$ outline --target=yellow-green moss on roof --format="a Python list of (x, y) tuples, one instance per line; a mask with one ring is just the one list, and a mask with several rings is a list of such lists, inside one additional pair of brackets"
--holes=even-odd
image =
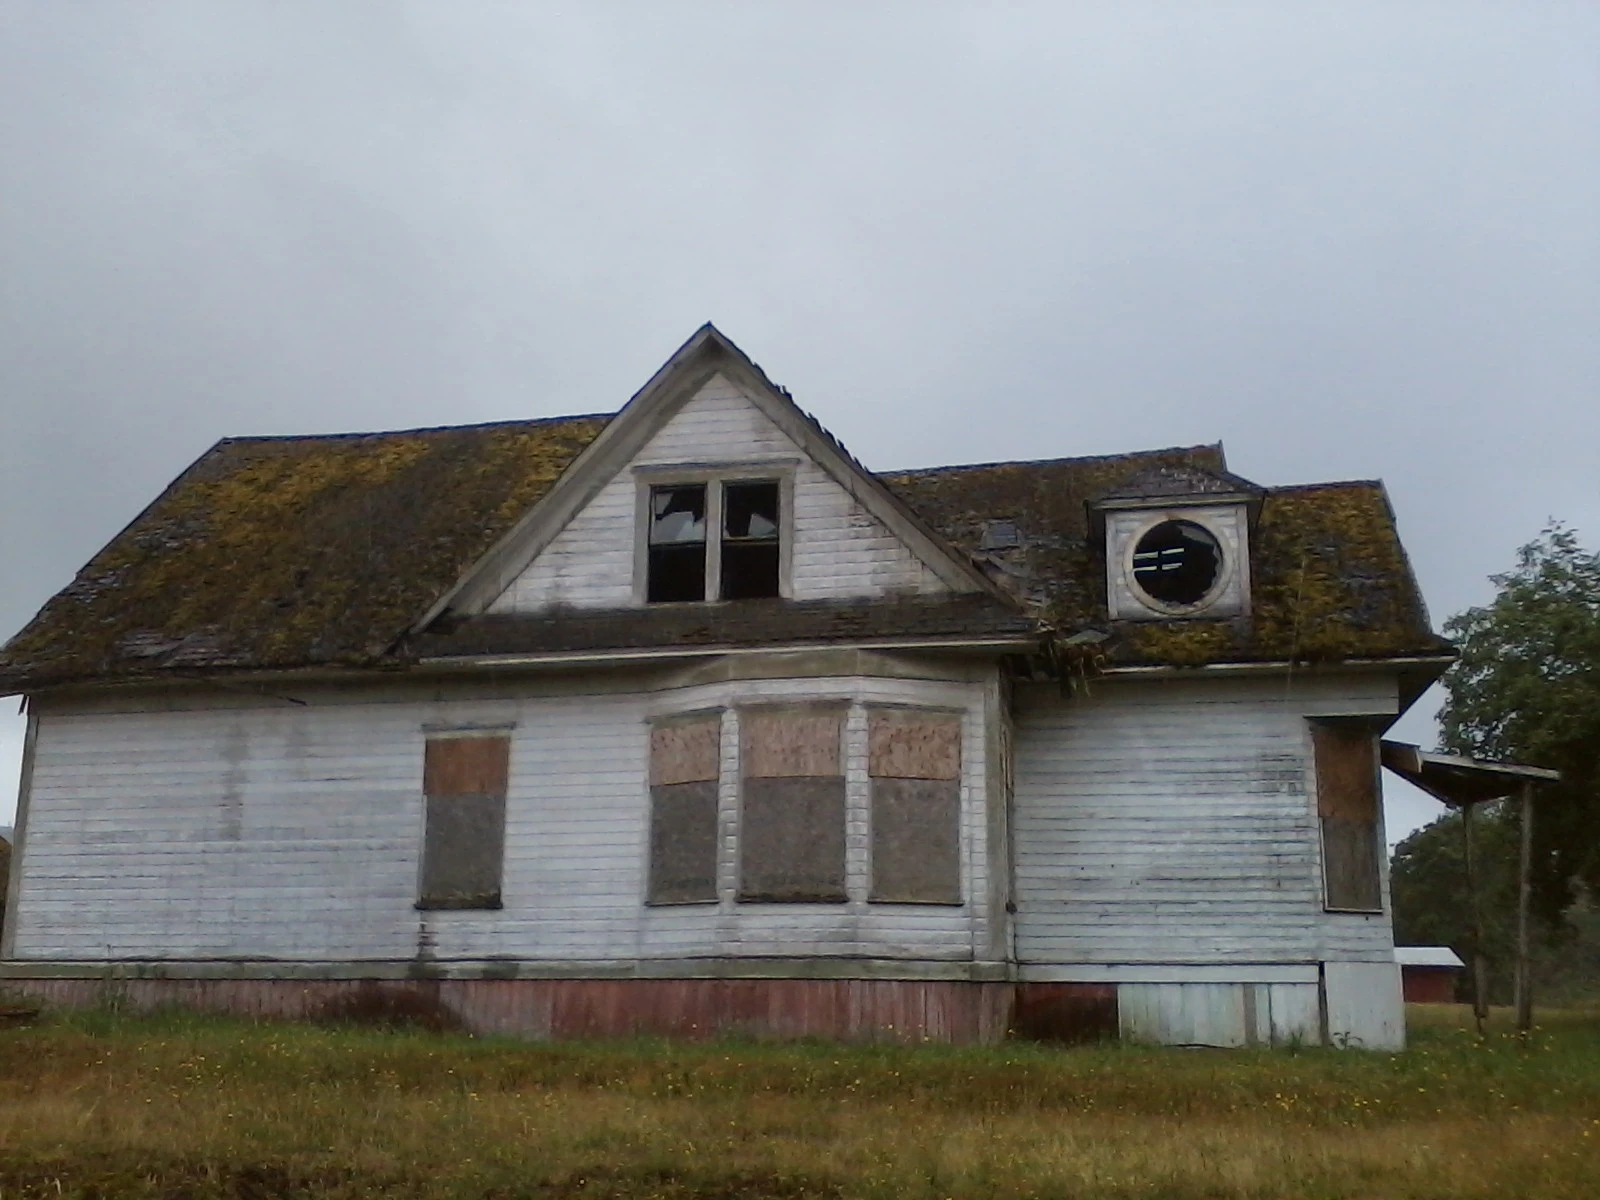
[[(0, 693), (60, 684), (224, 670), (403, 665), (412, 650), (401, 638), (435, 601), (544, 495), (610, 419), (591, 416), (380, 434), (223, 441), (206, 453), (85, 567), (0, 654)], [(1431, 630), (1381, 483), (1361, 482), (1258, 490), (1261, 505), (1252, 536), (1252, 615), (1227, 621), (1111, 622), (1105, 608), (1104, 548), (1090, 506), (1133, 480), (1211, 474), (1228, 479), (1220, 446), (1195, 446), (1116, 456), (941, 468), (880, 475), (885, 484), (959, 553), (968, 553), (1017, 603), (987, 601), (1064, 637), (1089, 629), (1106, 633), (1093, 652), (1113, 664), (1191, 666), (1227, 662), (1404, 657), (1449, 649)], [(986, 629), (1001, 617), (987, 610), (972, 618)], [(661, 641), (672, 642), (671, 622), (655, 621)]]
[[(886, 482), (951, 542), (977, 557), (1002, 584), (1063, 636), (1094, 628), (1110, 635), (1100, 651), (1112, 664), (1190, 667), (1222, 662), (1325, 661), (1435, 654), (1450, 649), (1432, 630), (1381, 482), (1363, 481), (1260, 490), (1261, 508), (1251, 539), (1252, 615), (1228, 620), (1111, 621), (1106, 606), (1103, 541), (1090, 520), (1090, 503), (1115, 491), (1123, 482), (1156, 471), (1226, 472), (1220, 446), (1198, 446), (1119, 456), (937, 469), (884, 476)], [(984, 530), (995, 520), (1014, 525), (1017, 545), (984, 549)]]
[(371, 663), (529, 508), (606, 425), (608, 417), (579, 417), (366, 435), (223, 440), (206, 453), (86, 566), (0, 653), (0, 685), (28, 686), (174, 670)]

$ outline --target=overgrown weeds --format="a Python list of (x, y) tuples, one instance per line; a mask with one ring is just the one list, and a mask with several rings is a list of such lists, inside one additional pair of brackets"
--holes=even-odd
[(1065, 1050), (1024, 1044), (979, 1048), (636, 1042), (543, 1045), (366, 1027), (259, 1024), (175, 1014), (141, 1018), (98, 1012), (0, 1033), (0, 1196), (268, 1196), (1051, 1197), (1486, 1196), (1591, 1197), (1600, 1159), (1600, 1022), (1580, 1016), (1550, 1018), (1528, 1045), (1499, 1032), (1482, 1044), (1448, 1017), (1435, 1016), (1402, 1055), (1330, 1051), (1191, 1051), (1106, 1045)]

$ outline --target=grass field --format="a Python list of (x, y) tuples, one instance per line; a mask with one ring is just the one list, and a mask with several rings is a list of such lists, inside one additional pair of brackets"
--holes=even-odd
[(1413, 1048), (1399, 1055), (1330, 1051), (1220, 1051), (1120, 1047), (846, 1048), (824, 1045), (622, 1043), (540, 1046), (458, 1036), (238, 1022), (189, 1016), (77, 1016), (0, 1033), (0, 1196), (273, 1196), (986, 1197), (1593, 1197), (1600, 1193), (1600, 1019), (1564, 1013), (1548, 1016), (1530, 1046), (1499, 1032), (1481, 1044), (1459, 1024), (1464, 1013), (1413, 1010)]

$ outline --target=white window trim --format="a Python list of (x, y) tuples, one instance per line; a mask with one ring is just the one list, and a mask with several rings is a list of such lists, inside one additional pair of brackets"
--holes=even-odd
[[(670, 697), (648, 708), (642, 723), (646, 760), (639, 800), (646, 815), (637, 850), (640, 883), (639, 904), (646, 911), (713, 907), (727, 916), (809, 908), (844, 909), (858, 915), (889, 911), (935, 914), (924, 919), (939, 920), (939, 913), (964, 913), (969, 921), (983, 917), (986, 901), (974, 881), (989, 833), (975, 822), (974, 804), (981, 798), (987, 804), (985, 774), (973, 775), (969, 763), (983, 736), (985, 713), (958, 698), (890, 699), (871, 693), (870, 689), (830, 687), (813, 693), (723, 690), (692, 697)], [(743, 902), (738, 896), (743, 838), (743, 776), (741, 720), (745, 714), (764, 709), (791, 709), (799, 707), (840, 708), (843, 712), (841, 751), (846, 788), (846, 823), (845, 902)], [(869, 715), (877, 710), (946, 715), (959, 719), (961, 731), (961, 766), (957, 828), (960, 901), (933, 903), (876, 900), (871, 898), (871, 779), (869, 765)], [(648, 737), (656, 724), (721, 713), (718, 797), (717, 899), (662, 904), (648, 899), (650, 863)]]
[(1340, 906), (1333, 903), (1329, 896), (1329, 878), (1318, 792), (1319, 783), (1313, 727), (1320, 720), (1366, 721), (1372, 724), (1374, 738), (1380, 737), (1393, 718), (1385, 714), (1352, 716), (1315, 716), (1308, 714), (1303, 719), (1302, 739), (1306, 761), (1310, 815), (1314, 823), (1322, 910), (1325, 914), (1379, 917), (1391, 914), (1392, 904), (1386, 823), (1383, 795), (1381, 757), (1374, 753), (1374, 781), (1376, 806), (1374, 820), (1379, 896), (1377, 908)]
[[(686, 464), (634, 467), (636, 484), (633, 590), (634, 605), (653, 607), (687, 603), (734, 603), (720, 598), (724, 487), (729, 483), (773, 481), (779, 486), (779, 567), (778, 596), (784, 599), (793, 598), (792, 567), (794, 536), (794, 482), (799, 459), (786, 458), (748, 461), (735, 464)], [(704, 600), (697, 601), (661, 602), (648, 602), (650, 494), (655, 487), (702, 485), (706, 487), (706, 556)]]
[[(1127, 508), (1108, 513), (1108, 520), (1118, 523), (1107, 528), (1106, 603), (1113, 620), (1172, 620), (1215, 616), (1242, 617), (1251, 614), (1250, 530), (1244, 507), (1230, 502), (1222, 504), (1195, 504), (1139, 505), (1137, 520)], [(1133, 558), (1141, 538), (1165, 521), (1186, 521), (1202, 527), (1216, 539), (1222, 554), (1218, 576), (1206, 595), (1194, 604), (1175, 606), (1149, 595), (1137, 581), (1133, 568)]]
[[(1126, 537), (1122, 557), (1122, 569), (1129, 588), (1139, 603), (1157, 613), (1171, 617), (1200, 616), (1226, 593), (1237, 572), (1236, 554), (1232, 551), (1224, 534), (1202, 515), (1180, 511), (1155, 514), (1132, 529)], [(1139, 544), (1150, 532), (1169, 522), (1193, 525), (1205, 531), (1215, 543), (1220, 561), (1218, 572), (1207, 592), (1197, 601), (1185, 604), (1163, 601), (1147, 592), (1139, 582), (1135, 572), (1135, 555)]]

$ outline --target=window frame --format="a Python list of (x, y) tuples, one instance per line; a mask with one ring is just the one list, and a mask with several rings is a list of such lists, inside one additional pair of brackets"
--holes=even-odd
[[(498, 911), (504, 909), (506, 838), (510, 823), (510, 794), (514, 762), (516, 725), (514, 721), (505, 723), (444, 725), (425, 723), (422, 727), (422, 761), (420, 825), (418, 835), (414, 910), (430, 912), (483, 912)], [(461, 740), (494, 740), (504, 742), (504, 785), (499, 797), (500, 828), (496, 868), (497, 886), (492, 893), (484, 893), (472, 902), (443, 898), (429, 890), (428, 821), (430, 808), (435, 801), (445, 802), (456, 797), (450, 793), (434, 793), (427, 790), (430, 747), (434, 744)], [(469, 796), (489, 795), (493, 793), (460, 793)]]
[[(970, 865), (967, 858), (967, 712), (962, 708), (945, 706), (889, 703), (865, 703), (865, 743), (867, 783), (866, 810), (869, 829), (867, 851), (868, 877), (867, 904), (877, 907), (892, 906), (961, 908), (967, 904)], [(937, 897), (924, 896), (913, 898), (886, 894), (877, 851), (879, 784), (949, 785), (953, 825), (946, 831), (953, 834), (954, 872), (949, 891)], [(927, 774), (879, 773), (875, 770), (874, 725), (880, 718), (892, 721), (897, 718), (955, 726), (955, 776)]]
[[(722, 464), (683, 464), (634, 467), (636, 486), (633, 593), (635, 606), (657, 608), (680, 604), (714, 604), (741, 603), (721, 598), (721, 577), (725, 487), (734, 483), (777, 483), (779, 495), (778, 568), (778, 598), (791, 599), (794, 534), (794, 481), (799, 459), (781, 458)], [(706, 513), (705, 588), (701, 601), (649, 601), (651, 495), (653, 488), (703, 485), (706, 489)]]
[[(644, 844), (643, 903), (646, 908), (677, 908), (720, 905), (723, 891), (723, 841), (727, 833), (723, 819), (725, 766), (724, 746), (727, 736), (727, 708), (719, 706), (668, 711), (648, 716), (644, 722), (646, 745), (646, 801), (648, 826)], [(710, 783), (715, 797), (714, 834), (711, 869), (713, 884), (711, 896), (693, 898), (663, 897), (658, 891), (656, 848), (659, 814), (657, 787), (673, 785), (656, 783), (655, 737), (659, 729), (700, 723), (715, 724), (717, 730), (716, 773), (711, 779), (696, 782)]]
[[(1235, 551), (1221, 529), (1203, 515), (1178, 509), (1154, 510), (1143, 520), (1124, 532), (1120, 558), (1123, 577), (1135, 601), (1153, 614), (1165, 619), (1202, 616), (1226, 594), (1238, 570)], [(1152, 531), (1169, 522), (1194, 525), (1204, 531), (1216, 545), (1218, 556), (1218, 569), (1210, 587), (1198, 600), (1186, 604), (1164, 601), (1146, 591), (1138, 580), (1135, 570), (1135, 558), (1138, 546)]]
[[(1316, 824), (1318, 864), (1321, 881), (1320, 895), (1323, 913), (1379, 916), (1388, 912), (1390, 901), (1387, 876), (1386, 835), (1381, 760), (1378, 744), (1383, 729), (1392, 718), (1369, 716), (1318, 716), (1305, 719), (1312, 784), (1310, 799)], [(1319, 746), (1319, 729), (1335, 740), (1371, 739), (1372, 745), (1372, 816), (1361, 820), (1370, 825), (1373, 848), (1371, 866), (1377, 897), (1373, 907), (1337, 903), (1332, 895), (1326, 821), (1355, 819), (1324, 814), (1325, 765)]]

